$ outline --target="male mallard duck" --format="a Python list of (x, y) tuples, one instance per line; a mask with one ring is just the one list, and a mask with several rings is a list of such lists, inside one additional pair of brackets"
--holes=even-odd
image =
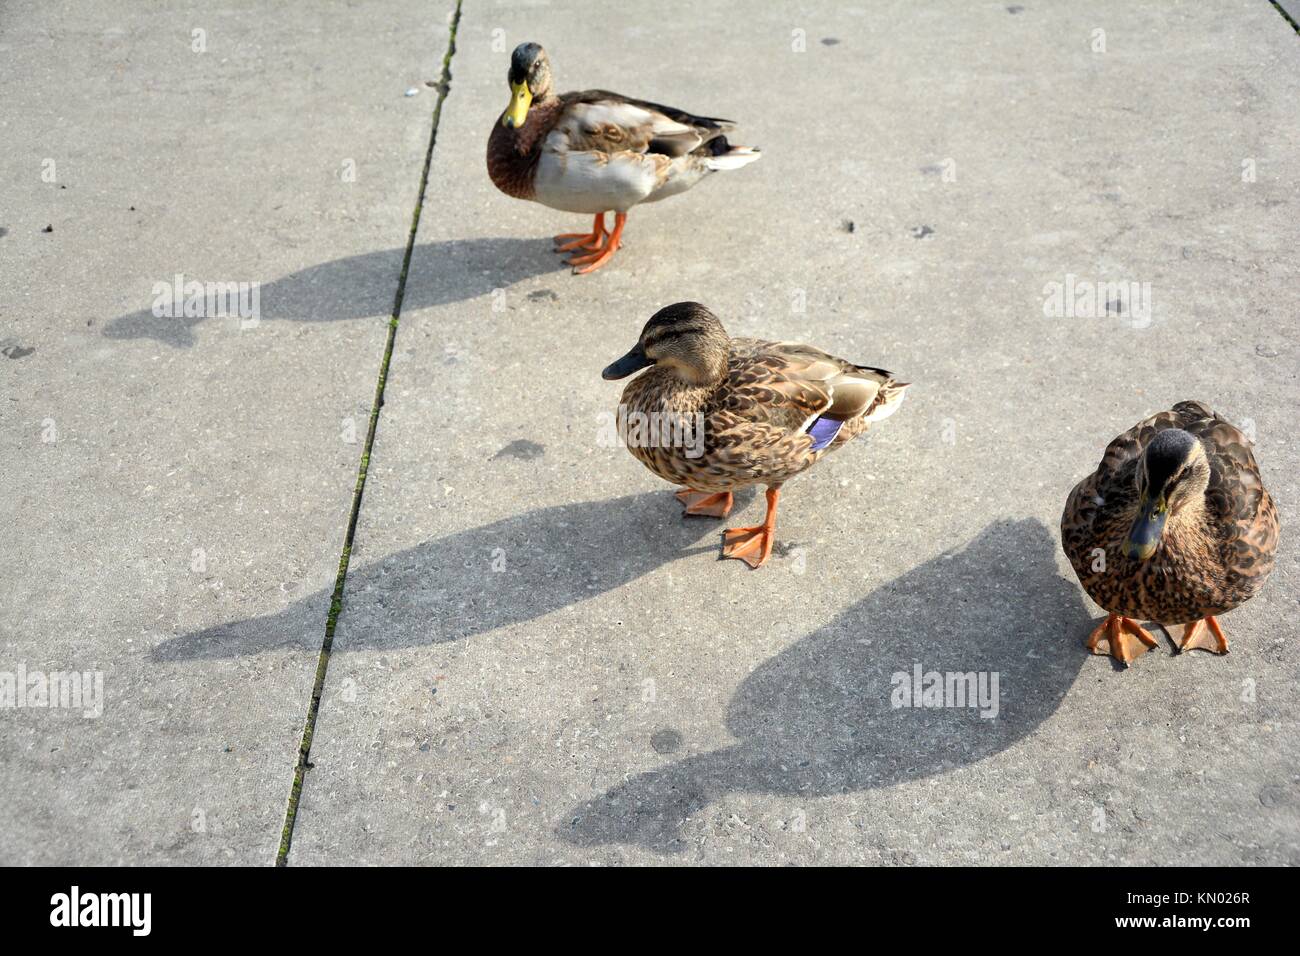
[[(557, 235), (557, 252), (577, 251), (568, 261), (580, 275), (602, 267), (619, 248), (628, 210), (638, 203), (656, 201), (687, 190), (712, 171), (734, 169), (760, 158), (758, 149), (731, 146), (723, 134), (733, 127), (730, 121), (696, 116), (677, 109), (597, 90), (556, 95), (547, 56), (537, 43), (523, 43), (514, 50), (508, 77), (512, 93), (510, 104), (495, 125), (488, 140), (487, 165), (491, 181), (505, 194), (569, 212), (595, 215), (591, 233)], [(605, 232), (604, 213), (611, 210), (616, 214), (613, 233)]]
[(1137, 620), (1182, 626), (1179, 650), (1198, 648), (1224, 654), (1229, 646), (1215, 617), (1244, 603), (1260, 589), (1273, 567), (1279, 531), (1277, 512), (1264, 487), (1249, 442), (1239, 430), (1199, 402), (1186, 401), (1145, 420), (1111, 442), (1097, 470), (1072, 489), (1061, 522), (1063, 548), (1085, 590), (1109, 615), (1092, 633), (1086, 645), (1094, 654), (1110, 654), (1126, 665), (1157, 643)]
[(763, 525), (726, 530), (723, 556), (742, 559), (755, 569), (766, 563), (773, 546), (777, 502), (782, 484), (897, 410), (909, 384), (895, 381), (890, 372), (849, 362), (806, 345), (729, 337), (719, 320), (703, 305), (686, 301), (661, 309), (645, 324), (635, 348), (602, 371), (606, 380), (622, 379), (643, 368), (654, 366), (628, 384), (622, 395), (619, 422), (629, 451), (661, 479), (686, 486), (676, 494), (687, 514), (726, 517), (733, 507), (733, 490), (753, 484), (766, 484), (767, 511)]

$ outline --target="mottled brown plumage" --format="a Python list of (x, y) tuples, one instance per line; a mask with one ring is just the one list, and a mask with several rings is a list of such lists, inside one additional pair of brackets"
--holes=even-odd
[[(1068, 497), (1061, 523), (1063, 548), (1087, 594), (1111, 615), (1169, 625), (1188, 624), (1184, 645), (1226, 651), (1226, 642), (1220, 638), (1212, 648), (1200, 642), (1200, 621), (1206, 620), (1216, 635), (1220, 632), (1211, 618), (1241, 605), (1259, 591), (1273, 566), (1279, 531), (1277, 511), (1263, 484), (1248, 439), (1236, 428), (1201, 403), (1188, 401), (1148, 418), (1112, 441), (1096, 471), (1078, 484)], [(1162, 525), (1147, 558), (1131, 552), (1146, 506)], [(1192, 438), (1158, 443), (1179, 452), (1153, 464), (1156, 437), (1166, 430), (1179, 430)]]
[[(778, 486), (816, 463), (820, 458), (847, 443), (869, 427), (870, 413), (890, 399), (901, 399), (901, 386), (886, 374), (864, 369), (808, 346), (734, 337), (729, 344), (725, 377), (717, 383), (695, 385), (682, 381), (671, 367), (656, 367), (635, 378), (625, 389), (621, 401), (628, 410), (645, 413), (666, 412), (693, 421), (698, 412), (704, 427), (703, 454), (698, 458), (687, 457), (682, 448), (632, 447), (628, 450), (661, 478), (702, 491), (721, 492), (757, 483)], [(812, 451), (813, 439), (802, 429), (831, 406), (833, 381), (850, 377), (890, 384), (890, 392), (876, 397), (847, 420), (833, 441), (823, 449)]]
[[(725, 496), (715, 510), (692, 510), (692, 499), (685, 497), (690, 513), (726, 515), (732, 490), (755, 484), (767, 485), (771, 492), (898, 409), (907, 386), (882, 369), (856, 365), (810, 346), (730, 337), (706, 307), (688, 302), (666, 307), (648, 322), (632, 352), (606, 370), (605, 378), (619, 378), (648, 365), (654, 365), (629, 383), (622, 396), (620, 419), (627, 423), (625, 441), (632, 454), (660, 478), (684, 486), (690, 495)], [(640, 421), (676, 424), (685, 441), (664, 442), (665, 429), (651, 427), (638, 436), (636, 426)], [(818, 426), (823, 447), (810, 431)]]

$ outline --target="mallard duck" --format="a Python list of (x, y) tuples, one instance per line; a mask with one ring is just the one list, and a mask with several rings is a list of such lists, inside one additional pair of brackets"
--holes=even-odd
[[(686, 191), (711, 172), (738, 168), (759, 159), (758, 149), (729, 145), (725, 135), (734, 125), (728, 120), (696, 116), (681, 110), (600, 90), (555, 94), (548, 57), (537, 43), (523, 43), (513, 51), (508, 77), (512, 99), (489, 135), (486, 163), (491, 180), (503, 193), (565, 211), (595, 215), (591, 232), (556, 235), (557, 251), (576, 253), (567, 261), (577, 274), (589, 273), (605, 265), (619, 248), (629, 208), (641, 203), (655, 201)], [(615, 215), (613, 232), (606, 232), (604, 215), (611, 210)]]
[(1063, 548), (1085, 590), (1109, 614), (1088, 637), (1087, 648), (1097, 654), (1110, 654), (1126, 666), (1157, 643), (1138, 621), (1155, 621), (1165, 628), (1182, 625), (1177, 639), (1180, 652), (1196, 648), (1226, 654), (1229, 646), (1216, 617), (1248, 601), (1262, 586), (1273, 567), (1279, 531), (1276, 508), (1263, 485), (1248, 439), (1235, 427), (1200, 402), (1186, 401), (1144, 420), (1112, 441), (1096, 471), (1079, 483), (1068, 497), (1061, 523)]
[(722, 556), (741, 560), (758, 569), (771, 555), (778, 499), (782, 484), (899, 409), (907, 386), (887, 371), (846, 361), (810, 346), (730, 337), (711, 311), (697, 302), (681, 302), (659, 310), (644, 326), (635, 347), (602, 371), (605, 380), (618, 380), (648, 368), (625, 387), (618, 415), (619, 429), (630, 452), (660, 478), (684, 487), (676, 493), (687, 514), (726, 518), (733, 506), (733, 490), (751, 485), (766, 485), (767, 511), (762, 525), (726, 530)]

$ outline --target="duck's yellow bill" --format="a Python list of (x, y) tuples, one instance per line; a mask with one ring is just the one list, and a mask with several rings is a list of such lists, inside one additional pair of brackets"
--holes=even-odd
[(519, 128), (524, 125), (531, 102), (532, 96), (526, 80), (518, 84), (511, 84), (512, 95), (510, 103), (503, 118), (503, 125), (507, 127)]

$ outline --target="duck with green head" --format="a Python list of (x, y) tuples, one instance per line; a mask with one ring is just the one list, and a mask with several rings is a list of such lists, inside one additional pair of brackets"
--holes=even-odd
[[(564, 211), (595, 216), (591, 232), (556, 236), (557, 251), (575, 253), (568, 261), (579, 275), (603, 267), (619, 248), (629, 208), (682, 193), (713, 172), (738, 168), (759, 159), (759, 150), (729, 144), (725, 135), (733, 126), (731, 121), (694, 115), (674, 108), (601, 90), (557, 94), (549, 61), (541, 46), (530, 42), (519, 45), (512, 54), (508, 77), (511, 100), (491, 130), (487, 148), (487, 168), (492, 182), (505, 194)], [(605, 213), (616, 215), (612, 232), (605, 230)]]
[(767, 562), (772, 551), (778, 498), (783, 484), (899, 409), (908, 386), (881, 369), (849, 362), (807, 345), (730, 337), (714, 314), (698, 302), (681, 302), (660, 310), (645, 325), (634, 347), (602, 372), (606, 380), (622, 379), (641, 371), (624, 389), (618, 417), (628, 450), (660, 478), (684, 487), (676, 493), (689, 515), (727, 517), (733, 506), (733, 491), (751, 485), (766, 485), (767, 512), (763, 524), (725, 531), (723, 556), (743, 560), (755, 569)]
[(1126, 666), (1158, 643), (1138, 621), (1155, 621), (1163, 627), (1180, 626), (1179, 650), (1202, 649), (1223, 655), (1229, 646), (1216, 617), (1248, 601), (1263, 585), (1273, 567), (1279, 532), (1278, 512), (1263, 485), (1248, 439), (1236, 428), (1200, 402), (1187, 401), (1147, 419), (1112, 441), (1097, 469), (1074, 488), (1067, 501), (1061, 522), (1063, 548), (1086, 592), (1109, 614), (1090, 634), (1086, 647), (1097, 654), (1109, 654)]

